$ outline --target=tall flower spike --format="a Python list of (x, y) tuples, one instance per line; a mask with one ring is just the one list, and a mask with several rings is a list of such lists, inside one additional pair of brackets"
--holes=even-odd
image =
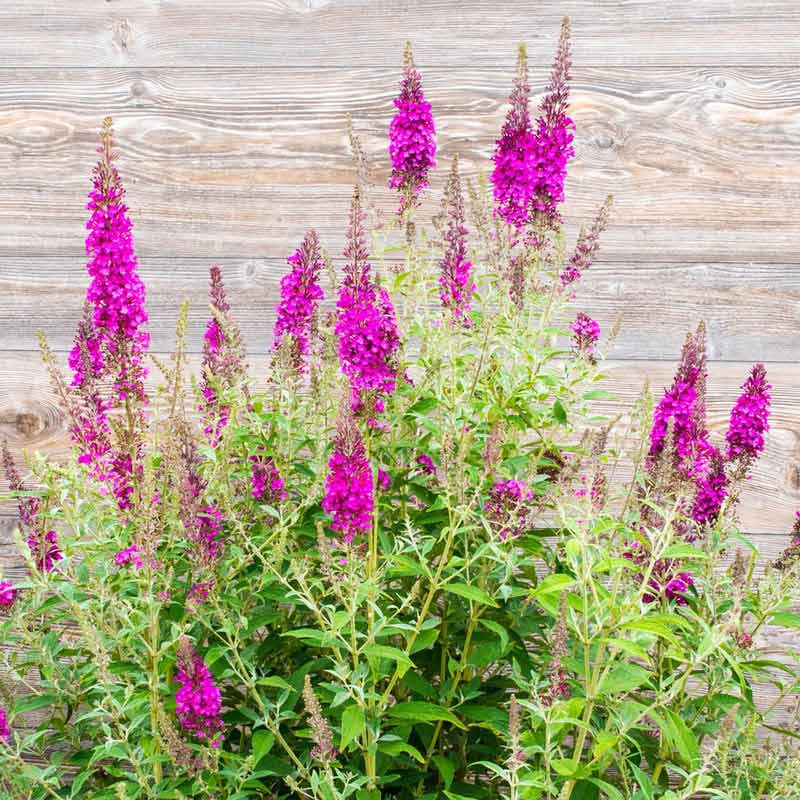
[(418, 195), (428, 184), (427, 175), (429, 170), (436, 167), (436, 150), (435, 127), (430, 103), (426, 101), (422, 90), (421, 75), (414, 65), (411, 43), (406, 42), (403, 76), (400, 94), (394, 101), (397, 111), (390, 124), (389, 131), (389, 153), (392, 165), (389, 187), (398, 189), (401, 193), (400, 215), (418, 204)]
[(6, 743), (10, 740), (11, 732), (8, 722), (7, 714), (4, 708), (0, 707), (0, 742)]
[(472, 264), (468, 259), (466, 218), (464, 201), (458, 167), (458, 155), (453, 160), (450, 174), (445, 187), (444, 198), (444, 209), (447, 227), (444, 236), (446, 247), (440, 266), (441, 274), (439, 282), (441, 288), (440, 299), (443, 305), (451, 314), (454, 321), (469, 325), (468, 313), (471, 307), (471, 296), (476, 287), (472, 277)]
[(322, 509), (332, 517), (331, 528), (341, 534), (345, 543), (351, 544), (356, 536), (367, 534), (371, 528), (374, 508), (374, 485), (372, 469), (366, 455), (362, 438), (348, 409), (343, 406), (338, 421), (334, 449), (328, 463), (328, 471)]
[(557, 52), (546, 91), (540, 106), (535, 136), (537, 173), (536, 184), (533, 200), (533, 212), (541, 217), (548, 227), (554, 227), (561, 222), (558, 206), (564, 199), (564, 185), (568, 160), (574, 156), (573, 140), (575, 124), (567, 115), (571, 61), (569, 18), (564, 17)]
[(311, 737), (314, 743), (311, 753), (312, 758), (325, 763), (331, 762), (337, 758), (338, 752), (333, 742), (333, 734), (329, 724), (322, 711), (321, 706), (312, 686), (310, 676), (306, 673), (302, 695), (311, 728)]
[(705, 326), (701, 323), (695, 332), (688, 333), (682, 352), (681, 360), (672, 385), (664, 394), (654, 411), (654, 420), (650, 438), (651, 444), (649, 454), (651, 466), (661, 456), (667, 442), (667, 433), (671, 424), (675, 463), (687, 477), (704, 474), (707, 466), (716, 451), (708, 440), (705, 416), (705, 387), (707, 375), (705, 349)]
[(208, 667), (196, 652), (190, 640), (184, 636), (179, 642), (176, 662), (177, 670), (174, 681), (180, 686), (175, 697), (177, 718), (182, 727), (191, 733), (198, 739), (217, 749), (223, 739), (224, 724), (221, 718), (221, 694), (215, 683)]
[[(93, 174), (93, 186), (87, 207), (92, 213), (87, 225), (86, 251), (89, 257), (87, 270), (91, 278), (86, 297), (93, 310), (92, 322), (94, 334), (86, 337), (93, 364), (100, 368), (97, 372), (113, 377), (117, 399), (123, 402), (131, 398), (141, 403), (147, 402), (144, 386), (146, 371), (143, 363), (150, 337), (143, 329), (148, 320), (145, 308), (145, 287), (138, 274), (131, 223), (124, 200), (125, 192), (116, 166), (113, 136), (112, 120), (109, 116), (102, 123), (100, 157)], [(83, 360), (72, 350), (70, 362), (74, 369)], [(79, 369), (74, 379), (77, 386), (81, 379)]]
[(500, 136), (496, 143), (493, 159), (495, 165), (491, 178), (495, 203), (495, 213), (517, 228), (523, 227), (528, 220), (531, 202), (535, 194), (537, 181), (536, 141), (531, 122), (529, 106), (530, 88), (525, 46), (521, 44), (518, 52), (517, 73), (509, 100), (511, 105), (506, 117)]
[(219, 399), (218, 392), (220, 388), (229, 388), (242, 378), (246, 370), (244, 358), (244, 348), (238, 327), (230, 313), (230, 308), (219, 265), (214, 265), (210, 268), (209, 301), (212, 313), (204, 334), (202, 379), (200, 388), (203, 399), (199, 409), (203, 415), (203, 430), (210, 445), (215, 448), (229, 419), (230, 407)]
[(560, 276), (561, 284), (565, 287), (579, 280), (583, 272), (591, 266), (599, 250), (600, 244), (600, 236), (607, 226), (613, 202), (613, 196), (609, 194), (598, 211), (588, 231), (582, 229), (579, 235), (575, 251), (571, 257), (569, 263), (562, 272)]
[(754, 461), (764, 449), (765, 443), (764, 435), (769, 429), (768, 423), (771, 401), (770, 386), (767, 382), (765, 366), (759, 363), (755, 365), (742, 387), (742, 393), (731, 412), (729, 427), (726, 436), (728, 447), (727, 456), (729, 460), (735, 460), (748, 465)]
[(281, 297), (277, 312), (277, 318), (274, 330), (274, 350), (279, 350), (287, 339), (293, 366), (300, 372), (305, 370), (318, 305), (325, 295), (319, 283), (319, 274), (324, 265), (321, 254), (318, 234), (313, 229), (308, 231), (300, 247), (287, 260), (292, 270), (281, 278), (280, 287)]
[(364, 217), (361, 207), (360, 190), (356, 187), (353, 194), (347, 244), (344, 254), (349, 260), (337, 301), (338, 314), (335, 330), (338, 341), (338, 355), (342, 371), (350, 380), (354, 411), (366, 410), (370, 424), (377, 425), (373, 416), (384, 408), (383, 397), (395, 391), (398, 367), (397, 356), (401, 344), (393, 304), (387, 291), (375, 285), (372, 277), (365, 240)]

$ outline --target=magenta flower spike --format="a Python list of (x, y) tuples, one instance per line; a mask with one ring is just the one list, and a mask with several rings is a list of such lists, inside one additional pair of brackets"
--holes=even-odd
[(707, 374), (705, 348), (705, 326), (701, 324), (696, 331), (688, 335), (683, 348), (680, 363), (671, 387), (665, 391), (654, 412), (654, 420), (650, 438), (651, 444), (649, 454), (651, 464), (661, 455), (666, 443), (667, 433), (671, 423), (673, 444), (677, 464), (688, 477), (704, 474), (707, 465), (716, 452), (708, 440), (708, 434), (706, 429), (705, 394)]
[(536, 141), (532, 126), (529, 107), (530, 91), (526, 51), (524, 45), (520, 45), (517, 62), (517, 73), (509, 100), (511, 105), (499, 138), (496, 143), (493, 159), (495, 165), (491, 178), (496, 206), (495, 213), (519, 229), (527, 223), (537, 181), (536, 150)]
[(182, 727), (203, 743), (207, 743), (213, 748), (218, 748), (223, 738), (224, 724), (221, 717), (222, 700), (220, 690), (215, 684), (209, 668), (197, 653), (189, 640), (184, 637), (179, 644), (176, 663), (177, 669), (174, 681), (180, 686), (175, 697), (177, 718)]
[(556, 57), (552, 68), (549, 82), (539, 108), (540, 114), (537, 120), (535, 138), (536, 160), (536, 184), (533, 197), (533, 212), (544, 220), (548, 227), (554, 227), (562, 222), (558, 209), (564, 198), (564, 187), (569, 159), (574, 156), (573, 140), (574, 122), (567, 116), (571, 60), (569, 19), (564, 17)]
[(287, 260), (291, 270), (280, 280), (280, 299), (274, 331), (274, 342), (273, 349), (277, 351), (282, 347), (284, 340), (288, 338), (292, 362), (298, 371), (303, 372), (306, 368), (306, 360), (310, 352), (311, 340), (316, 313), (324, 294), (319, 282), (319, 275), (323, 265), (318, 234), (313, 230), (309, 230), (299, 248)]
[(149, 334), (143, 329), (149, 319), (145, 307), (145, 287), (139, 275), (131, 222), (124, 199), (125, 191), (116, 166), (111, 117), (104, 119), (101, 133), (100, 158), (94, 169), (92, 189), (87, 206), (91, 214), (87, 227), (86, 251), (89, 257), (87, 270), (91, 279), (86, 296), (92, 311), (90, 331), (79, 332), (78, 341), (70, 354), (69, 361), (74, 373), (73, 385), (80, 386), (84, 379), (84, 358), (80, 349), (80, 341), (85, 342), (96, 377), (113, 376), (117, 401), (134, 400), (146, 404), (144, 356), (149, 345)]
[(374, 483), (372, 469), (366, 455), (362, 438), (352, 417), (345, 407), (339, 417), (333, 453), (329, 459), (324, 498), (322, 502), (322, 509), (332, 517), (331, 528), (341, 534), (344, 542), (350, 545), (358, 535), (365, 535), (370, 531), (374, 508)]
[(422, 88), (421, 76), (414, 64), (411, 46), (409, 41), (405, 48), (403, 77), (400, 94), (394, 101), (397, 110), (389, 126), (389, 153), (392, 165), (392, 172), (388, 187), (398, 189), (401, 194), (400, 214), (414, 207), (422, 190), (428, 185), (428, 171), (436, 167), (436, 133), (430, 103), (426, 101)]
[(759, 363), (755, 365), (742, 387), (742, 392), (731, 412), (729, 427), (725, 438), (728, 444), (727, 459), (748, 462), (756, 460), (765, 447), (765, 434), (769, 429), (769, 419), (771, 400), (770, 390), (764, 365)]
[(397, 355), (401, 344), (394, 307), (387, 291), (377, 286), (372, 278), (365, 241), (364, 221), (359, 190), (356, 186), (353, 197), (347, 243), (344, 254), (349, 260), (337, 302), (338, 314), (335, 330), (338, 340), (338, 354), (342, 372), (349, 378), (352, 390), (354, 411), (365, 410), (371, 424), (375, 425), (374, 414), (382, 412), (384, 405), (383, 397), (395, 391), (397, 376)]

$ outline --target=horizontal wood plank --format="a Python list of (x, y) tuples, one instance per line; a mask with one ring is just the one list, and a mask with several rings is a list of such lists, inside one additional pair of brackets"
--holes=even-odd
[[(397, 83), (397, 70), (335, 69), (265, 71), (245, 69), (189, 69), (17, 70), (0, 80), (0, 253), (12, 256), (81, 254), (84, 236), (85, 204), (99, 121), (107, 113), (115, 116), (122, 156), (119, 163), (128, 191), (140, 255), (145, 256), (284, 258), (308, 227), (316, 227), (332, 254), (341, 252), (353, 170), (345, 136), (345, 113), (353, 114), (379, 186), (385, 186), (388, 170), (386, 133)], [(795, 212), (800, 191), (800, 81), (794, 69), (585, 69), (577, 70), (571, 108), (577, 124), (576, 157), (571, 166), (564, 209), (570, 235), (590, 219), (608, 191), (615, 193), (616, 207), (601, 250), (603, 260), (633, 261), (790, 263), (795, 260), (800, 218)], [(442, 69), (431, 69), (424, 79), (438, 121), (440, 166), (425, 197), (421, 220), (431, 218), (450, 158), (459, 153), (466, 176), (490, 168), (493, 144), (502, 124), (510, 82), (510, 70), (464, 69), (455, 76)], [(397, 197), (381, 188), (378, 205), (391, 214)], [(533, 72), (532, 83), (540, 91), (547, 73), (539, 68)]]
[[(800, 507), (800, 438), (796, 410), (800, 401), (800, 363), (786, 364), (767, 364), (769, 379), (774, 386), (771, 425), (765, 452), (755, 468), (752, 480), (747, 485), (739, 511), (743, 530), (761, 533), (787, 534), (791, 527), (795, 510)], [(0, 437), (7, 439), (12, 450), (21, 459), (24, 451), (39, 451), (55, 458), (67, 458), (68, 449), (63, 416), (50, 389), (45, 371), (35, 354), (20, 352), (6, 352), (0, 366)], [(597, 402), (597, 411), (610, 416), (628, 411), (647, 380), (656, 394), (671, 382), (674, 364), (669, 362), (618, 361), (609, 363), (605, 385), (616, 396), (613, 402)], [(733, 361), (713, 364), (708, 393), (709, 426), (714, 436), (721, 440), (726, 430), (730, 411), (750, 365)], [(263, 363), (250, 359), (255, 374), (263, 374)], [(192, 356), (193, 369), (199, 368), (199, 356)], [(151, 373), (151, 387), (157, 380)], [(3, 480), (0, 484), (1, 491), (7, 486)]]
[(800, 59), (800, 41), (790, 33), (800, 24), (800, 10), (794, 0), (738, 0), (734, 3), (724, 0), (673, 0), (667, 5), (646, 0), (605, 0), (589, 3), (584, 0), (506, 0), (502, 4), (480, 0), (455, 5), (449, 0), (225, 0), (224, 9), (212, 0), (185, 2), (156, 2), (152, 0), (87, 0), (65, 4), (52, 0), (28, 0), (24, 3), (5, 3), (0, 14), (0, 63), (12, 66), (90, 66), (127, 65), (148, 66), (245, 65), (382, 66), (399, 62), (404, 38), (414, 39), (420, 64), (503, 66), (520, 40), (527, 41), (533, 61), (550, 62), (562, 14), (572, 16), (577, 62), (595, 65), (756, 64), (795, 65)]
[[(639, 263), (604, 261), (593, 266), (578, 285), (574, 308), (593, 315), (607, 334), (620, 317), (622, 328), (609, 354), (616, 359), (674, 360), (688, 328), (703, 318), (708, 326), (709, 356), (713, 360), (791, 362), (797, 361), (796, 331), (800, 328), (800, 266), (792, 264), (692, 264), (649, 262)], [(213, 262), (220, 263), (234, 312), (254, 355), (264, 355), (270, 348), (281, 279), (287, 268), (285, 258), (196, 259), (144, 256), (140, 262), (140, 273), (148, 289), (147, 301), (153, 350), (167, 350), (172, 346), (177, 312), (184, 298), (190, 303), (188, 345), (193, 352), (201, 349), (202, 333), (209, 316), (207, 295), (208, 267)], [(43, 330), (54, 349), (69, 350), (83, 303), (88, 280), (82, 256), (14, 258), (0, 256), (0, 350), (38, 350), (36, 331)]]

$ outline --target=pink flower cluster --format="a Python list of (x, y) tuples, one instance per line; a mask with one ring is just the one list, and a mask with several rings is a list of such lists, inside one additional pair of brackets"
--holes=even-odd
[(344, 411), (340, 417), (333, 452), (329, 460), (324, 499), (321, 508), (332, 517), (331, 528), (341, 534), (345, 543), (351, 544), (357, 535), (367, 534), (371, 528), (374, 508), (374, 486), (372, 469), (367, 459), (363, 442), (352, 417)]
[(524, 533), (527, 528), (528, 506), (534, 495), (525, 482), (511, 479), (495, 482), (491, 489), (484, 510), (487, 518), (497, 530), (499, 539), (504, 542), (509, 536), (518, 536)]
[(565, 19), (556, 57), (535, 129), (532, 125), (529, 108), (530, 89), (525, 49), (521, 46), (518, 62), (518, 70), (510, 100), (511, 106), (496, 146), (493, 159), (495, 165), (492, 175), (497, 214), (519, 229), (538, 217), (550, 227), (561, 221), (556, 207), (563, 201), (567, 162), (575, 154), (572, 146), (574, 123), (566, 114), (569, 90), (570, 68), (569, 27)]
[(116, 553), (114, 561), (118, 567), (132, 566), (136, 569), (143, 569), (143, 564), (139, 548), (137, 545), (132, 545)]
[(427, 172), (436, 167), (436, 151), (435, 128), (430, 103), (426, 101), (422, 89), (420, 74), (414, 65), (410, 45), (407, 45), (400, 95), (394, 101), (397, 111), (390, 124), (389, 131), (389, 153), (392, 165), (389, 187), (399, 189), (402, 194), (400, 213), (414, 204), (419, 194), (427, 185)]
[(261, 455), (254, 455), (249, 458), (252, 464), (251, 475), (251, 489), (250, 494), (254, 499), (272, 503), (280, 502), (286, 499), (286, 493), (285, 484), (272, 458)]
[(356, 188), (351, 209), (348, 242), (344, 254), (349, 260), (337, 302), (338, 314), (335, 329), (338, 340), (338, 354), (342, 372), (349, 378), (353, 396), (353, 411), (359, 411), (365, 407), (372, 423), (374, 413), (380, 413), (384, 407), (383, 395), (391, 394), (395, 390), (397, 377), (397, 354), (401, 345), (393, 303), (387, 291), (374, 284), (364, 238), (363, 215), (358, 187)]
[(18, 590), (14, 588), (12, 584), (3, 580), (0, 584), (0, 609), (8, 609), (12, 607), (18, 595)]
[(574, 345), (577, 352), (591, 359), (594, 355), (596, 344), (599, 339), (601, 331), (599, 324), (589, 316), (583, 312), (579, 312), (575, 320), (571, 326), (574, 336)]
[(6, 743), (10, 740), (11, 732), (8, 722), (7, 714), (4, 708), (0, 707), (0, 742)]
[(731, 412), (729, 428), (726, 435), (728, 445), (727, 458), (731, 460), (753, 460), (764, 450), (765, 443), (764, 435), (769, 429), (768, 422), (771, 402), (770, 387), (766, 379), (766, 371), (763, 364), (756, 364), (742, 387), (742, 393)]
[(176, 693), (176, 712), (179, 723), (199, 740), (207, 742), (214, 748), (218, 748), (224, 737), (222, 733), (224, 726), (221, 716), (222, 699), (219, 689), (215, 684), (209, 668), (196, 652), (188, 639), (182, 639), (179, 646), (175, 681), (180, 687)]
[(40, 571), (48, 572), (52, 571), (56, 562), (62, 560), (63, 556), (58, 544), (58, 537), (55, 529), (50, 531), (39, 533), (29, 536), (27, 543), (35, 564)]
[[(92, 324), (93, 330), (86, 343), (90, 363), (95, 372), (94, 377), (114, 373), (117, 398), (122, 401), (132, 397), (141, 402), (146, 402), (143, 380), (146, 374), (143, 361), (150, 337), (143, 329), (148, 320), (145, 308), (145, 287), (137, 271), (137, 260), (133, 245), (132, 226), (124, 200), (125, 193), (118, 171), (114, 165), (113, 140), (110, 120), (105, 120), (102, 137), (101, 158), (94, 170), (93, 185), (87, 206), (91, 214), (87, 227), (86, 251), (90, 258), (86, 268), (91, 278), (86, 297), (93, 309)], [(77, 344), (69, 356), (74, 372), (73, 385), (80, 386), (85, 379), (86, 361)]]
[(323, 266), (318, 235), (315, 230), (310, 230), (295, 253), (287, 259), (292, 270), (282, 277), (280, 284), (280, 299), (274, 331), (274, 350), (280, 349), (286, 337), (290, 340), (290, 351), (294, 365), (301, 372), (305, 367), (305, 361), (310, 351), (310, 343), (314, 320), (318, 306), (325, 295), (319, 283), (319, 274)]
[[(659, 602), (662, 597), (679, 605), (686, 605), (688, 601), (686, 595), (689, 590), (694, 584), (691, 574), (681, 570), (677, 562), (673, 560), (663, 559), (655, 563), (642, 598), (645, 603)], [(644, 566), (649, 560), (649, 551), (641, 544), (637, 542), (632, 545), (630, 550), (624, 553), (624, 557), (640, 567)]]

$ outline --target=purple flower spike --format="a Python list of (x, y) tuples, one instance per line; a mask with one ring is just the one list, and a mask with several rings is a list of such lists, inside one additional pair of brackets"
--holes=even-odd
[(430, 103), (426, 101), (422, 90), (421, 76), (414, 64), (410, 41), (406, 46), (400, 95), (394, 100), (397, 111), (389, 126), (389, 153), (392, 165), (392, 172), (388, 187), (398, 189), (401, 193), (400, 214), (417, 204), (419, 194), (428, 184), (427, 175), (429, 170), (436, 167), (436, 151), (435, 128)]
[(728, 446), (727, 456), (729, 460), (737, 460), (750, 463), (755, 460), (763, 450), (765, 445), (764, 435), (769, 429), (768, 421), (770, 412), (771, 398), (770, 391), (771, 387), (767, 382), (766, 371), (763, 364), (756, 364), (742, 387), (742, 393), (731, 412), (729, 428), (726, 435)]
[(221, 694), (215, 683), (208, 667), (196, 652), (187, 637), (180, 640), (177, 658), (175, 681), (180, 687), (175, 696), (178, 721), (184, 729), (190, 732), (198, 739), (217, 749), (223, 739), (224, 724), (221, 718)]
[(296, 369), (301, 372), (306, 368), (306, 360), (310, 352), (311, 337), (318, 306), (324, 295), (318, 281), (319, 275), (323, 265), (318, 235), (314, 230), (310, 230), (306, 235), (300, 247), (287, 261), (291, 268), (290, 272), (283, 276), (280, 283), (281, 298), (277, 311), (277, 318), (274, 330), (274, 350), (280, 349), (285, 338), (289, 338), (292, 361)]
[(341, 533), (346, 544), (352, 543), (356, 536), (367, 534), (371, 528), (374, 508), (374, 486), (372, 470), (366, 455), (363, 442), (351, 414), (344, 408), (339, 419), (333, 454), (329, 460), (325, 491), (322, 507), (324, 511), (332, 516), (331, 529)]

